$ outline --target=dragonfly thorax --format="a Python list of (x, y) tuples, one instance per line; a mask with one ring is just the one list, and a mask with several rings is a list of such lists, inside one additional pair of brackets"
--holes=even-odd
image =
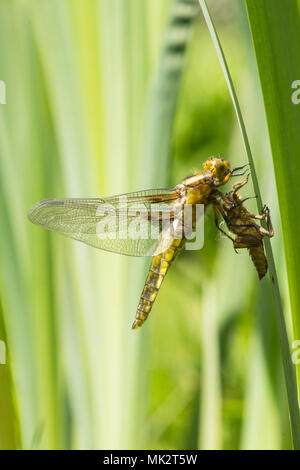
[(205, 204), (210, 202), (211, 197), (212, 193), (216, 192), (214, 181), (211, 175), (207, 175), (204, 173), (200, 173), (193, 176), (188, 177), (175, 187), (180, 197), (178, 201), (179, 205), (184, 204)]
[(192, 176), (190, 176), (184, 179), (177, 187), (178, 188), (184, 190), (188, 188), (198, 189), (204, 185), (206, 185), (210, 186), (214, 185), (214, 180), (212, 175), (211, 172), (206, 171), (204, 172), (197, 172)]

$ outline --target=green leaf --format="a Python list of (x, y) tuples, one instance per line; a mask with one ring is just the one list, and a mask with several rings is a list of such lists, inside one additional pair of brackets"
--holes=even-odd
[[(295, 207), (295, 202), (300, 200), (300, 187), (299, 183), (300, 169), (299, 153), (300, 149), (300, 134), (299, 130), (300, 114), (300, 105), (293, 102), (293, 94), (296, 90), (293, 86), (294, 81), (300, 79), (300, 55), (299, 51), (300, 35), (300, 29), (299, 8), (296, 0), (285, 2), (278, 0), (272, 1), (272, 6), (267, 0), (246, 0), (246, 2), (257, 62), (269, 132), (280, 211), (289, 287), (293, 327), (293, 340), (300, 339), (300, 294), (299, 287), (300, 265), (300, 213)], [(299, 406), (297, 402), (296, 391), (294, 391), (290, 411), (295, 447), (299, 449), (300, 445), (300, 429)], [(294, 389), (294, 367), (291, 362), (291, 355), (285, 359), (290, 372), (291, 385)], [(300, 368), (298, 364), (297, 369), (298, 387), (300, 382)]]

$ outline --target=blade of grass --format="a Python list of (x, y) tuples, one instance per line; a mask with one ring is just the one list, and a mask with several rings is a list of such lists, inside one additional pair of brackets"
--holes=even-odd
[[(41, 121), (41, 114), (37, 118), (40, 94), (39, 87), (35, 87), (33, 98), (31, 85), (37, 76), (31, 47), (31, 36), (23, 16), (16, 13), (16, 1), (1, 5), (1, 46), (3, 42), (2, 38), (6, 37), (14, 54), (1, 50), (1, 62), (5, 80), (9, 85), (9, 89), (14, 91), (10, 96), (5, 107), (1, 108), (0, 127), (1, 167), (0, 200), (1, 235), (0, 240), (1, 265), (0, 284), (4, 318), (13, 380), (15, 386), (19, 413), (21, 446), (28, 448), (32, 446), (36, 432), (42, 423), (47, 422), (47, 429), (43, 437), (46, 446), (54, 438), (56, 414), (51, 406), (55, 400), (54, 388), (56, 383), (51, 365), (51, 353), (47, 357), (45, 353), (50, 342), (45, 340), (47, 333), (50, 339), (48, 317), (49, 309), (47, 296), (37, 290), (35, 295), (31, 295), (28, 280), (32, 272), (33, 261), (29, 246), (29, 232), (26, 217), (29, 195), (35, 185), (28, 183), (28, 175), (32, 175), (33, 167), (36, 171), (37, 182), (39, 174), (38, 168), (31, 165), (31, 156), (36, 154), (39, 138), (35, 133)], [(38, 362), (44, 356), (43, 371), (47, 370), (46, 374), (38, 372)], [(39, 281), (42, 285), (48, 273), (45, 269), (43, 277), (39, 275)], [(49, 415), (41, 411), (46, 403), (49, 410)], [(35, 318), (39, 317), (39, 329), (35, 328)], [(39, 352), (36, 346), (39, 341), (43, 346)], [(16, 71), (22, 69), (22, 80)], [(17, 185), (18, 191), (14, 189), (12, 182)], [(25, 108), (27, 119), (23, 119)], [(33, 286), (35, 281), (32, 275), (31, 281)], [(31, 65), (30, 73), (28, 66), (29, 61)], [(37, 248), (39, 243), (34, 238)], [(41, 388), (42, 381), (45, 386)]]
[(13, 386), (10, 369), (11, 367), (10, 360), (7, 349), (7, 341), (3, 318), (2, 306), (0, 300), (0, 414), (1, 418), (0, 423), (0, 449), (13, 450), (20, 448), (19, 429), (19, 422), (15, 408), (14, 396), (15, 392), (15, 387)]
[[(218, 338), (218, 328), (217, 326), (218, 320), (216, 300), (216, 284), (207, 282), (203, 287), (204, 292), (202, 308), (202, 322), (201, 326), (202, 336), (203, 358), (203, 370), (201, 375), (202, 389), (199, 414), (201, 423), (200, 428), (202, 431), (199, 436), (198, 443), (198, 448), (206, 450), (220, 449), (222, 437), (222, 405), (220, 379), (220, 368), (219, 355), (220, 357)], [(205, 314), (209, 311), (209, 315)]]
[[(299, 312), (300, 300), (298, 284), (299, 277), (300, 249), (299, 241), (300, 219), (298, 212), (294, 210), (294, 203), (300, 198), (299, 179), (300, 168), (299, 161), (300, 135), (299, 130), (300, 108), (297, 102), (293, 102), (293, 82), (300, 77), (300, 56), (299, 52), (300, 32), (299, 3), (295, 0), (285, 3), (275, 0), (270, 9), (268, 2), (264, 1), (246, 1), (246, 3), (264, 102), (272, 152), (284, 241), (292, 315), (293, 329), (296, 339), (300, 338), (300, 327)], [(296, 367), (299, 387), (300, 379), (300, 366)]]
[[(181, 83), (182, 75), (184, 71), (186, 50), (189, 41), (191, 28), (194, 19), (197, 13), (194, 0), (173, 0), (171, 3), (164, 35), (164, 40), (162, 49), (151, 85), (146, 113), (144, 137), (142, 144), (142, 153), (138, 185), (142, 181), (145, 187), (152, 187), (154, 182), (156, 187), (167, 186), (170, 173), (170, 162), (172, 146), (173, 128)], [(139, 366), (139, 375), (144, 375), (145, 365), (145, 359)], [(141, 407), (135, 406), (138, 414), (142, 412)], [(149, 2), (149, 9), (152, 9), (153, 2)], [(151, 421), (148, 428), (152, 434)], [(159, 306), (155, 305), (154, 313)], [(130, 284), (134, 285), (134, 277)], [(137, 395), (135, 403), (139, 403)], [(137, 388), (135, 393), (140, 394)]]
[[(194, 0), (174, 0), (171, 6), (169, 17), (169, 21), (166, 29), (164, 45), (156, 75), (154, 76), (154, 80), (149, 98), (149, 108), (147, 118), (144, 142), (144, 149), (143, 170), (150, 180), (155, 180), (158, 187), (165, 181), (160, 177), (169, 173), (174, 120), (182, 74), (185, 62), (185, 53), (190, 35), (191, 24), (197, 13), (197, 6)], [(151, 162), (154, 155), (157, 156), (160, 163), (158, 168), (152, 167)]]
[[(265, 243), (269, 269), (276, 309), (276, 315), (278, 326), (284, 369), (288, 397), (291, 426), (294, 448), (300, 449), (300, 417), (297, 394), (297, 388), (295, 376), (291, 360), (289, 345), (278, 281), (271, 245), (268, 239)], [(250, 165), (254, 188), (257, 199), (258, 209), (261, 213), (262, 207), (262, 202), (249, 141), (244, 122), (233, 83), (225, 56), (217, 33), (207, 6), (205, 0), (198, 0), (202, 10), (220, 62), (228, 87), (232, 100), (241, 132), (248, 160)]]

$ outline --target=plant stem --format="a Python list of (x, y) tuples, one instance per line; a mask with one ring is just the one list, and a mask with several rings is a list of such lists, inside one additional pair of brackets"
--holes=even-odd
[[(275, 264), (270, 239), (265, 240), (266, 253), (269, 266), (269, 270), (275, 304), (276, 316), (279, 334), (287, 392), (292, 436), (294, 449), (300, 449), (300, 416), (297, 393), (296, 379), (292, 364), (288, 338), (280, 293)], [(258, 209), (261, 213), (262, 207), (262, 201), (257, 178), (249, 141), (246, 130), (235, 89), (228, 66), (220, 41), (205, 0), (199, 0), (200, 5), (218, 56), (228, 87), (236, 114), (251, 171), (255, 193), (257, 196)]]

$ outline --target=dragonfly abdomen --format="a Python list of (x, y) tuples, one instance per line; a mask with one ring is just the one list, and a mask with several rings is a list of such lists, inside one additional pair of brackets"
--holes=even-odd
[(263, 245), (261, 242), (261, 245), (256, 247), (249, 247), (249, 252), (252, 260), (258, 273), (259, 279), (263, 278), (267, 272), (268, 268), (267, 260), (264, 251)]
[(161, 285), (171, 263), (182, 246), (184, 242), (184, 239), (174, 239), (168, 249), (162, 253), (154, 256), (151, 264), (144, 288), (142, 292), (136, 314), (136, 318), (131, 329), (135, 329), (143, 325), (147, 318), (152, 308), (152, 306), (156, 298)]

